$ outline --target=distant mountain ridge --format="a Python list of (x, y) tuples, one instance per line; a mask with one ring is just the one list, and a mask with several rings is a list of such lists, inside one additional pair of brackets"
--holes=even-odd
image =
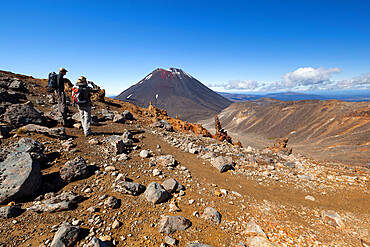
[(173, 117), (177, 116), (184, 120), (196, 122), (196, 121), (217, 115), (223, 109), (229, 106), (232, 102), (208, 88), (199, 81), (187, 73), (180, 69), (173, 68), (165, 69), (158, 68), (149, 74), (137, 83), (119, 94), (119, 95), (114, 98), (124, 101), (132, 103), (139, 106), (147, 108), (152, 101), (153, 106), (166, 110), (169, 116)]

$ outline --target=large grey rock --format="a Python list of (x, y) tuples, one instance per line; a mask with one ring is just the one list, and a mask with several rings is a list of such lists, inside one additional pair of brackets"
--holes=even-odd
[(41, 179), (40, 164), (34, 159), (33, 159), (29, 153), (21, 152), (14, 152), (9, 154), (5, 161), (0, 163), (0, 203), (4, 203), (22, 198), (31, 195), (36, 192), (39, 188), (41, 183)]
[(65, 165), (61, 168), (60, 172), (60, 176), (64, 181), (69, 182), (80, 179), (84, 178), (88, 175), (89, 171), (86, 162), (82, 157), (78, 156), (74, 160), (66, 162)]
[(82, 196), (75, 194), (72, 192), (63, 192), (62, 194), (46, 199), (42, 201), (38, 201), (34, 202), (34, 205), (28, 208), (27, 209), (27, 210), (37, 212), (47, 212), (51, 213), (60, 211), (64, 211), (72, 209), (74, 205), (75, 205), (80, 202), (83, 198)]
[(72, 225), (68, 223), (63, 223), (56, 233), (53, 240), (51, 244), (51, 247), (67, 247), (74, 246), (75, 243), (80, 232), (80, 228), (78, 227), (72, 226)]
[(234, 168), (234, 164), (231, 157), (218, 156), (212, 160), (212, 165), (219, 170), (220, 173), (225, 172), (229, 170)]
[(0, 87), (0, 102), (9, 102), (14, 104), (19, 102), (19, 98), (15, 97), (13, 96), (15, 95), (9, 94), (8, 90), (4, 89), (5, 88)]
[(10, 205), (12, 206), (8, 206), (0, 207), (0, 219), (6, 219), (15, 217), (21, 214), (22, 210), (20, 206), (16, 205)]
[(97, 238), (93, 238), (87, 245), (87, 247), (109, 247), (109, 246), (99, 239)]
[(41, 161), (43, 161), (46, 157), (46, 155), (42, 152), (44, 151), (44, 147), (43, 144), (42, 144), (36, 140), (26, 137), (27, 138), (23, 138), (13, 145), (9, 150), (11, 152), (25, 152), (30, 153), (33, 158), (40, 162)]
[(159, 183), (153, 182), (151, 183), (150, 183), (144, 193), (145, 198), (150, 202), (156, 204), (166, 201), (169, 196), (169, 194)]
[(15, 104), (13, 105), (8, 107), (5, 113), (4, 114), (4, 120), (8, 123), (14, 128), (23, 126), (29, 124), (41, 124), (42, 120), (42, 117), (40, 113), (32, 106), (28, 104)]
[(25, 92), (29, 92), (26, 87), (26, 84), (23, 82), (17, 79), (13, 80), (9, 85), (9, 89), (16, 91)]
[(163, 187), (170, 193), (181, 192), (179, 191), (184, 189), (184, 188), (178, 181), (172, 178), (165, 180), (162, 184)]
[(207, 207), (204, 211), (200, 218), (202, 218), (213, 221), (214, 222), (217, 224), (219, 224), (221, 221), (221, 214), (215, 209), (211, 207)]
[(44, 149), (44, 146), (38, 141), (27, 137), (19, 140), (14, 148), (16, 152), (24, 152), (33, 153), (31, 152), (43, 153)]
[(175, 231), (179, 231), (184, 230), (190, 227), (191, 226), (191, 222), (184, 217), (182, 216), (162, 216), (162, 217), (159, 223), (158, 224), (158, 229), (160, 233), (171, 234), (175, 232)]
[(173, 167), (175, 167), (177, 165), (177, 161), (175, 159), (172, 155), (164, 155), (162, 156), (152, 157), (151, 160), (151, 162), (155, 163), (156, 165), (160, 165), (168, 167), (168, 166)]
[(64, 127), (50, 128), (34, 124), (29, 124), (27, 125), (23, 127), (21, 127), (25, 129), (29, 132), (34, 132), (47, 135), (48, 136), (57, 138), (62, 139), (66, 139), (67, 137)]

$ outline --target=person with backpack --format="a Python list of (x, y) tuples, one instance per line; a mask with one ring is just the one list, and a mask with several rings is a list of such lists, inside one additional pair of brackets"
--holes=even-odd
[[(91, 98), (91, 92), (95, 92), (100, 90), (96, 86), (93, 82), (89, 81), (89, 83), (84, 76), (80, 76), (77, 81), (76, 84), (77, 85), (72, 88), (72, 99), (75, 104), (77, 104), (79, 111), (82, 126), (85, 136), (93, 135), (90, 127), (91, 119), (91, 108), (92, 106), (90, 96)], [(89, 87), (88, 85), (89, 84), (93, 87)]]
[(57, 98), (58, 107), (58, 111), (61, 115), (61, 119), (60, 122), (62, 126), (66, 126), (67, 118), (66, 120), (67, 114), (66, 96), (65, 93), (64, 84), (65, 80), (64, 77), (68, 71), (64, 68), (60, 68), (59, 70), (59, 74), (54, 73), (56, 72), (50, 72), (49, 77), (48, 84), (49, 92), (55, 91), (54, 92)]

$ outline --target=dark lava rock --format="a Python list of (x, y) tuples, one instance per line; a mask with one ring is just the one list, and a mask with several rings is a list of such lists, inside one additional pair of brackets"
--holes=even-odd
[(75, 243), (80, 232), (80, 228), (79, 227), (75, 227), (67, 223), (65, 223), (61, 225), (61, 226), (54, 237), (54, 238), (51, 244), (51, 247), (67, 247), (74, 246), (74, 242)]
[(155, 122), (149, 126), (152, 127), (162, 128), (168, 131), (173, 131), (173, 129), (172, 125), (168, 122), (164, 120), (160, 120), (160, 121)]
[(104, 204), (109, 207), (114, 209), (119, 208), (120, 204), (119, 200), (115, 197), (113, 196), (108, 197), (105, 201)]
[(134, 120), (134, 118), (132, 114), (127, 110), (126, 110), (122, 113), (124, 117), (126, 120)]
[(16, 104), (7, 108), (6, 112), (4, 114), (4, 120), (8, 123), (13, 127), (20, 127), (29, 124), (41, 124), (42, 121), (42, 117), (40, 113), (32, 106), (27, 104), (28, 105), (20, 104)]
[(67, 182), (70, 182), (75, 180), (84, 178), (88, 175), (89, 171), (86, 162), (81, 156), (78, 157), (71, 161), (66, 162), (64, 166), (62, 167), (60, 171), (60, 175), (63, 180)]
[(178, 192), (184, 188), (179, 182), (172, 178), (165, 180), (162, 184), (162, 185), (168, 192), (173, 193)]
[(145, 198), (150, 202), (151, 202), (155, 204), (161, 203), (165, 201), (166, 201), (169, 196), (169, 194), (159, 183), (153, 182), (151, 183), (150, 183), (144, 193)]
[(12, 206), (8, 206), (0, 207), (0, 219), (6, 219), (15, 217), (21, 214), (22, 212), (22, 210), (20, 206), (16, 205), (10, 205)]
[(23, 82), (19, 80), (15, 79), (14, 81), (10, 83), (9, 88), (10, 89), (16, 91), (24, 92), (28, 93), (29, 92), (27, 88), (26, 89), (26, 84)]
[(0, 163), (0, 203), (6, 203), (10, 201), (22, 198), (30, 195), (34, 193), (39, 189), (41, 182), (41, 178), (40, 165), (37, 161), (33, 159), (29, 153), (21, 152), (14, 152), (7, 156), (6, 160)]
[(158, 229), (160, 233), (171, 234), (175, 232), (176, 231), (184, 230), (190, 227), (191, 226), (191, 222), (183, 217), (184, 216), (162, 216), (162, 217), (159, 223), (158, 224)]

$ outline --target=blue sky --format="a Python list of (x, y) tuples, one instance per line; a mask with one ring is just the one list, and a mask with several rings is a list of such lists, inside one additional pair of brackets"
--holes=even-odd
[(155, 69), (172, 67), (181, 68), (205, 84), (221, 91), (261, 91), (301, 90), (370, 89), (370, 0), (344, 1), (289, 0), (275, 1), (139, 1), (67, 1), (0, 1), (1, 10), (0, 21), (0, 69), (33, 76), (39, 78), (46, 78), (50, 71), (54, 71), (63, 66), (69, 70), (67, 77), (74, 82), (81, 74), (106, 89), (108, 94), (117, 94), (137, 82)]

